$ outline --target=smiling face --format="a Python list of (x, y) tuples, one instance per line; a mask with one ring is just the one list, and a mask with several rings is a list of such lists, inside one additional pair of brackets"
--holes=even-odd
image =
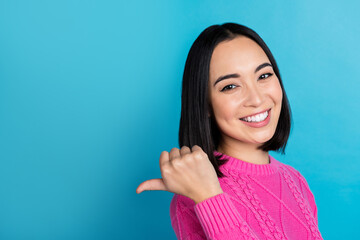
[(215, 48), (213, 52), (210, 64), (209, 90), (210, 102), (213, 116), (221, 133), (221, 137), (220, 146), (234, 146), (239, 147), (258, 146), (272, 138), (275, 132), (280, 115), (282, 100), (282, 91), (280, 83), (274, 72), (270, 62), (267, 56), (260, 46), (254, 41), (249, 38), (240, 35), (232, 40), (219, 43)]

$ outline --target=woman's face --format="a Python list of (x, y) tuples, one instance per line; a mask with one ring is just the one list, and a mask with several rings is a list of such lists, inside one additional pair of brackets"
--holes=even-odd
[[(214, 49), (210, 64), (209, 94), (214, 116), (222, 136), (222, 141), (219, 145), (232, 143), (239, 144), (252, 144), (259, 145), (271, 139), (275, 132), (281, 110), (282, 98), (282, 90), (278, 79), (274, 72), (270, 62), (267, 56), (260, 46), (254, 41), (244, 36), (239, 36), (232, 40), (222, 42)], [(243, 119), (249, 115), (250, 118)]]

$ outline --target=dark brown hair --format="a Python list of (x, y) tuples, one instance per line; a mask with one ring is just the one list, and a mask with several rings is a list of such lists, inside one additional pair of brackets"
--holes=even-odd
[(285, 154), (285, 148), (290, 134), (291, 124), (291, 110), (275, 59), (267, 46), (260, 36), (253, 30), (245, 26), (234, 23), (226, 23), (221, 25), (213, 25), (207, 28), (200, 34), (191, 47), (186, 60), (183, 76), (181, 106), (181, 114), (179, 130), (179, 143), (180, 147), (185, 146), (191, 147), (195, 145), (200, 146), (207, 155), (210, 161), (214, 167), (218, 177), (224, 177), (224, 174), (219, 170), (219, 166), (227, 162), (223, 160), (219, 161), (222, 156), (214, 156), (214, 152), (218, 147), (220, 139), (220, 133), (213, 116), (208, 117), (208, 112), (211, 112), (208, 94), (209, 69), (211, 57), (214, 49), (221, 42), (233, 39), (238, 36), (245, 36), (253, 40), (263, 49), (271, 63), (274, 71), (279, 80), (283, 92), (282, 105), (279, 119), (276, 130), (273, 137), (257, 148), (266, 151), (272, 150)]

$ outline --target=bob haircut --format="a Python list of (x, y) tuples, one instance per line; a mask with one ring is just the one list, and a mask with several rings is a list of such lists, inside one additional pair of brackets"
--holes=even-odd
[(244, 36), (253, 40), (263, 49), (271, 63), (274, 71), (279, 80), (283, 94), (281, 110), (279, 119), (276, 130), (272, 138), (257, 148), (266, 151), (272, 150), (285, 154), (285, 149), (290, 133), (291, 123), (292, 119), (290, 106), (287, 98), (276, 62), (270, 50), (260, 36), (253, 30), (245, 26), (234, 23), (225, 23), (221, 25), (213, 25), (207, 28), (200, 34), (191, 47), (186, 60), (183, 76), (181, 103), (181, 114), (179, 130), (179, 143), (180, 147), (185, 146), (191, 147), (195, 145), (200, 146), (207, 155), (215, 169), (217, 176), (221, 178), (225, 176), (218, 168), (228, 160), (219, 160), (224, 155), (215, 156), (214, 152), (219, 145), (221, 136), (213, 114), (209, 118), (207, 113), (212, 113), (212, 108), (209, 102), (208, 87), (210, 63), (213, 51), (220, 42), (231, 40), (239, 36)]

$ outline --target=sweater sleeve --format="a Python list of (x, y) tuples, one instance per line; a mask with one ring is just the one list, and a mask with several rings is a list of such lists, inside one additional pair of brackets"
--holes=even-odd
[[(229, 195), (225, 192), (207, 199), (193, 206), (191, 210), (193, 211), (184, 212), (184, 210), (177, 211), (177, 219), (173, 222), (173, 226), (178, 239), (202, 239), (220, 240), (227, 239), (225, 240), (252, 239), (258, 239), (244, 219), (242, 217), (234, 205)], [(180, 224), (174, 223), (177, 221), (182, 223)], [(190, 223), (192, 226), (188, 227)], [(189, 231), (191, 228), (193, 232)], [(197, 237), (202, 236), (202, 238)]]

